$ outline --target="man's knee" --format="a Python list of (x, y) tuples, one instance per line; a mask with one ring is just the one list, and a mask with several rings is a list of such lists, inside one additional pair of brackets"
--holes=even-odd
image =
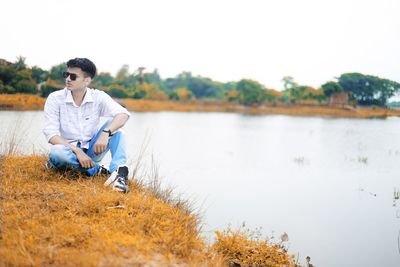
[(51, 147), (51, 150), (49, 156), (50, 161), (54, 163), (59, 162), (64, 162), (68, 161), (69, 157), (70, 157), (71, 149), (64, 145), (60, 144), (56, 144)]
[(119, 142), (119, 140), (124, 138), (125, 136), (125, 132), (121, 129), (119, 129), (119, 130), (112, 134), (111, 139), (116, 140), (118, 140)]
[(124, 131), (120, 129), (112, 135), (109, 142), (109, 148), (111, 151), (112, 154), (116, 149), (120, 148), (125, 149), (125, 133), (123, 132)]

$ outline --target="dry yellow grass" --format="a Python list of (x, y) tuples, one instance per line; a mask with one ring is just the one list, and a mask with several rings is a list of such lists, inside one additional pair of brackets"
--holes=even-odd
[(180, 101), (164, 101), (158, 100), (136, 99), (125, 99), (121, 102), (126, 106), (128, 110), (135, 111), (168, 111), (191, 112), (203, 111), (206, 112), (216, 112), (235, 111), (236, 105), (224, 101), (214, 100), (202, 100)]
[(224, 255), (225, 259), (234, 266), (269, 266), (273, 267), (288, 266), (300, 266), (295, 264), (295, 260), (293, 255), (289, 255), (282, 244), (274, 244), (266, 240), (261, 239), (257, 236), (252, 237), (252, 233), (246, 229), (238, 230), (227, 229), (227, 230), (221, 232), (217, 232), (217, 239), (211, 250), (218, 252), (219, 255)]
[(126, 99), (122, 101), (129, 110), (142, 112), (149, 111), (165, 111), (192, 112), (232, 112), (253, 114), (257, 114), (261, 115), (266, 114), (276, 114), (296, 116), (316, 116), (339, 117), (370, 118), (377, 117), (400, 116), (400, 110), (396, 110), (381, 108), (356, 108), (348, 107), (344, 108), (336, 107), (312, 105), (295, 105), (280, 103), (263, 105), (258, 107), (248, 107), (237, 104), (219, 100), (196, 100), (183, 102), (144, 100)]
[(1, 202), (0, 217), (0, 266), (177, 266), (296, 266), (293, 259), (281, 247), (261, 241), (255, 241), (248, 238), (241, 232), (228, 231), (219, 233), (213, 246), (208, 246), (200, 236), (199, 221), (197, 216), (180, 207), (157, 198), (151, 191), (134, 182), (131, 186), (132, 191), (127, 194), (117, 193), (103, 186), (105, 177), (90, 178), (71, 172), (62, 173), (44, 168), (45, 156), (9, 156), (1, 157), (0, 182), (0, 198)]
[(166, 204), (133, 185), (133, 192), (125, 195), (116, 193), (103, 186), (105, 176), (91, 179), (78, 175), (71, 179), (71, 173), (60, 173), (51, 170), (45, 171), (44, 167), (45, 157), (16, 157), (8, 156), (3, 160), (1, 178), (2, 220), (0, 258), (3, 264), (18, 266), (26, 265), (87, 266), (117, 266), (147, 262), (154, 262), (166, 264), (178, 263), (191, 265), (212, 264), (208, 258), (203, 240), (199, 236), (198, 221), (196, 217), (172, 206)]
[(248, 113), (259, 114), (279, 114), (297, 116), (316, 116), (337, 117), (360, 118), (383, 118), (391, 116), (400, 116), (400, 110), (386, 109), (387, 108), (369, 107), (362, 108), (360, 107), (354, 108), (350, 107), (342, 108), (338, 107), (320, 106), (303, 106), (297, 105), (275, 106), (266, 106), (268, 105), (257, 108), (248, 108)]
[(44, 104), (46, 100), (46, 99), (39, 96), (27, 94), (0, 94), (0, 109), (13, 110), (43, 110)]

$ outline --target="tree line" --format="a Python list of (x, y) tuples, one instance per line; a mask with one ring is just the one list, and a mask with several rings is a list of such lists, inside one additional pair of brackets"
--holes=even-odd
[[(196, 99), (219, 99), (246, 105), (260, 105), (266, 103), (282, 102), (289, 103), (299, 103), (312, 102), (322, 104), (327, 103), (331, 94), (342, 93), (348, 93), (352, 102), (358, 105), (366, 105), (387, 106), (388, 99), (400, 90), (400, 84), (394, 81), (360, 73), (344, 73), (334, 80), (325, 82), (319, 89), (296, 83), (293, 77), (287, 75), (282, 79), (284, 90), (280, 91), (267, 88), (259, 82), (248, 79), (223, 83), (206, 77), (194, 76), (189, 72), (183, 72), (172, 78), (162, 79), (157, 70), (147, 71), (143, 66), (130, 73), (128, 65), (123, 65), (114, 76), (107, 72), (101, 72), (93, 80), (91, 87), (103, 90), (114, 98), (125, 98), (163, 100), (186, 101)], [(46, 97), (52, 92), (66, 87), (61, 73), (66, 70), (66, 64), (62, 63), (54, 66), (49, 70), (45, 70), (37, 66), (28, 67), (24, 57), (19, 57), (12, 63), (0, 58), (0, 94), (12, 94), (19, 93), (34, 94)]]

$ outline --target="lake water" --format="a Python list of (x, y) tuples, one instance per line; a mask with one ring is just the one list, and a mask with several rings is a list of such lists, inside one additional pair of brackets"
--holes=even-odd
[[(137, 158), (140, 146), (146, 138), (150, 141), (144, 159), (149, 163), (153, 157), (165, 185), (174, 185), (178, 193), (195, 201), (195, 205), (202, 210), (204, 236), (210, 236), (211, 231), (225, 229), (229, 224), (235, 229), (244, 222), (251, 229), (260, 228), (263, 235), (279, 237), (285, 231), (289, 236), (289, 252), (299, 256), (299, 261), (304, 264), (306, 256), (311, 256), (311, 262), (316, 266), (400, 266), (399, 236), (400, 232), (400, 203), (395, 202), (395, 193), (400, 187), (400, 118), (376, 119), (355, 119), (278, 116), (257, 116), (223, 113), (182, 113), (168, 112), (150, 113), (133, 113), (125, 128), (128, 138), (128, 151), (131, 161)], [(2, 141), (16, 126), (25, 139), (19, 146), (29, 153), (33, 151), (46, 152), (49, 148), (41, 132), (43, 121), (43, 112), (24, 112), (0, 111), (1, 133)]]

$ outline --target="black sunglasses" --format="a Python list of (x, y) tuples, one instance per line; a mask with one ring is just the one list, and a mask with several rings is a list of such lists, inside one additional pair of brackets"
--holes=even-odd
[(69, 78), (73, 81), (75, 81), (77, 79), (78, 75), (74, 73), (64, 72), (63, 73), (63, 78), (67, 79), (66, 78), (69, 76), (71, 77)]

